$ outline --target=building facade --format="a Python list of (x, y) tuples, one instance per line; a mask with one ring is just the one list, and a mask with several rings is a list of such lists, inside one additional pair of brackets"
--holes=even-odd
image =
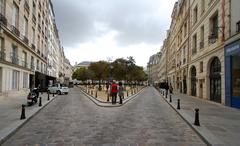
[[(240, 1), (236, 0), (178, 0), (174, 6), (172, 14), (172, 21), (163, 48), (167, 49), (166, 54), (167, 81), (172, 84), (175, 91), (230, 106), (240, 107), (239, 89), (240, 85), (239, 70), (240, 67), (239, 56), (240, 49), (239, 44), (240, 14), (237, 12)], [(162, 76), (160, 72), (162, 69), (158, 70), (161, 78)], [(160, 63), (165, 63), (161, 61)]]
[(54, 45), (51, 40), (53, 38), (49, 36), (57, 33), (49, 30), (49, 28), (54, 28), (55, 21), (49, 22), (54, 18), (53, 12), (51, 0), (0, 0), (0, 94), (3, 96), (26, 95), (30, 88), (35, 87), (39, 85), (43, 88), (46, 88), (50, 80), (54, 80), (56, 73), (56, 68), (50, 70), (48, 66), (53, 65), (60, 66), (60, 64), (54, 63), (58, 57), (54, 58), (57, 53), (57, 47), (52, 46), (61, 46), (60, 41), (56, 41)]
[(158, 52), (158, 53), (151, 56), (149, 60), (147, 68), (148, 72), (148, 80), (149, 84), (154, 85), (158, 83), (159, 83), (158, 73), (159, 69), (159, 62), (162, 54), (160, 53), (162, 52)]

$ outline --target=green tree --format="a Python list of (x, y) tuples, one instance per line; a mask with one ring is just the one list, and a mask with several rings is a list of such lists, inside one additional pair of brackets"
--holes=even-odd
[(91, 63), (88, 69), (93, 73), (93, 78), (91, 79), (98, 80), (99, 82), (99, 84), (101, 80), (107, 79), (109, 73), (108, 72), (109, 68), (109, 64), (105, 61), (99, 61), (97, 62)]

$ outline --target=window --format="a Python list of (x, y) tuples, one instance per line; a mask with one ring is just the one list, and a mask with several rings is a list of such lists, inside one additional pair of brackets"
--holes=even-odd
[(200, 45), (200, 49), (203, 48), (204, 48), (204, 26), (201, 27), (200, 36), (200, 41), (201, 39)]
[(238, 33), (240, 33), (240, 22), (239, 20), (236, 24), (236, 28), (237, 26), (236, 31)]
[(193, 14), (193, 23), (195, 24), (197, 22), (198, 18), (198, 7), (196, 6), (193, 11), (194, 11)]
[(193, 40), (192, 45), (192, 55), (196, 54), (197, 52), (197, 35), (196, 33), (193, 37), (193, 38), (192, 42)]
[(18, 6), (14, 3), (13, 4), (12, 17), (12, 25), (17, 28), (18, 26), (19, 10)]
[(41, 61), (41, 72), (43, 72), (43, 63)]
[(37, 60), (37, 69), (39, 72), (39, 60)]
[(201, 0), (201, 9), (202, 15), (205, 11), (205, 0)]
[(210, 27), (211, 31), (211, 35), (217, 38), (218, 36), (218, 14), (215, 14), (210, 20), (210, 24), (211, 26)]
[(34, 62), (34, 58), (35, 57), (31, 56), (31, 69), (34, 70), (35, 69)]
[(184, 36), (186, 36), (187, 32), (187, 23), (185, 23), (184, 26)]
[(0, 13), (4, 15), (5, 13), (5, 0), (0, 0)]
[(32, 31), (32, 44), (36, 45), (35, 44), (35, 30), (33, 26)]
[(23, 53), (23, 67), (27, 68), (27, 54), (24, 50)]
[(209, 37), (209, 44), (211, 44), (215, 43), (218, 37), (218, 28), (219, 30), (218, 23), (218, 13), (217, 13), (210, 18), (210, 30), (209, 34), (210, 32)]
[(200, 64), (200, 73), (204, 72), (203, 71), (203, 61), (201, 61)]
[(23, 76), (23, 88), (28, 88), (28, 73), (25, 73), (24, 71)]
[(14, 89), (18, 89), (19, 77), (19, 71), (13, 70), (12, 75), (12, 87), (13, 91)]
[(18, 60), (19, 62), (18, 57), (18, 50), (17, 46), (13, 45), (12, 46), (12, 54), (11, 55), (12, 63), (17, 64), (18, 64)]
[(232, 56), (232, 95), (235, 97), (240, 97), (240, 65), (239, 67), (240, 61), (240, 54)]
[(26, 17), (24, 17), (24, 25), (23, 30), (23, 34), (26, 38), (28, 35), (28, 21)]

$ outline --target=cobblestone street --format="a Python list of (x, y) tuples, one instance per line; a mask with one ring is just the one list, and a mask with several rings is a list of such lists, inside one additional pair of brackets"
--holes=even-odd
[(32, 119), (3, 144), (5, 146), (36, 145), (36, 144), (43, 145), (59, 145), (63, 146), (70, 145), (152, 145), (167, 145), (171, 146), (176, 145), (180, 146), (187, 145), (191, 145), (195, 146), (200, 145), (205, 145), (203, 141), (198, 136), (177, 114), (159, 95), (158, 91), (153, 88), (149, 87), (137, 97), (122, 107), (114, 108), (106, 108), (98, 107), (80, 92), (79, 89), (75, 88), (67, 95), (63, 95), (58, 97)]

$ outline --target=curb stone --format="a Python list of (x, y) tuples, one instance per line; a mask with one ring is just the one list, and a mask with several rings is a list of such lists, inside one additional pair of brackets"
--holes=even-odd
[[(44, 103), (43, 104), (41, 107), (36, 108), (29, 111), (29, 113), (26, 113), (26, 119), (22, 120), (21, 121), (19, 117), (19, 119), (20, 120), (16, 121), (9, 126), (5, 128), (0, 131), (0, 145), (1, 145), (6, 141), (20, 129), (30, 120), (36, 115), (49, 104), (57, 97), (59, 97), (55, 95), (54, 97), (50, 98), (50, 100)], [(20, 115), (19, 116), (20, 118)]]
[(81, 93), (82, 93), (87, 97), (94, 103), (98, 106), (103, 107), (120, 107), (124, 105), (128, 102), (136, 97), (141, 93), (143, 92), (143, 90), (147, 87), (143, 87), (139, 92), (133, 95), (132, 95), (125, 99), (123, 99), (123, 104), (120, 104), (112, 105), (111, 102), (107, 102), (101, 101), (97, 99), (94, 97), (93, 97), (86, 93), (80, 88), (79, 88)]

